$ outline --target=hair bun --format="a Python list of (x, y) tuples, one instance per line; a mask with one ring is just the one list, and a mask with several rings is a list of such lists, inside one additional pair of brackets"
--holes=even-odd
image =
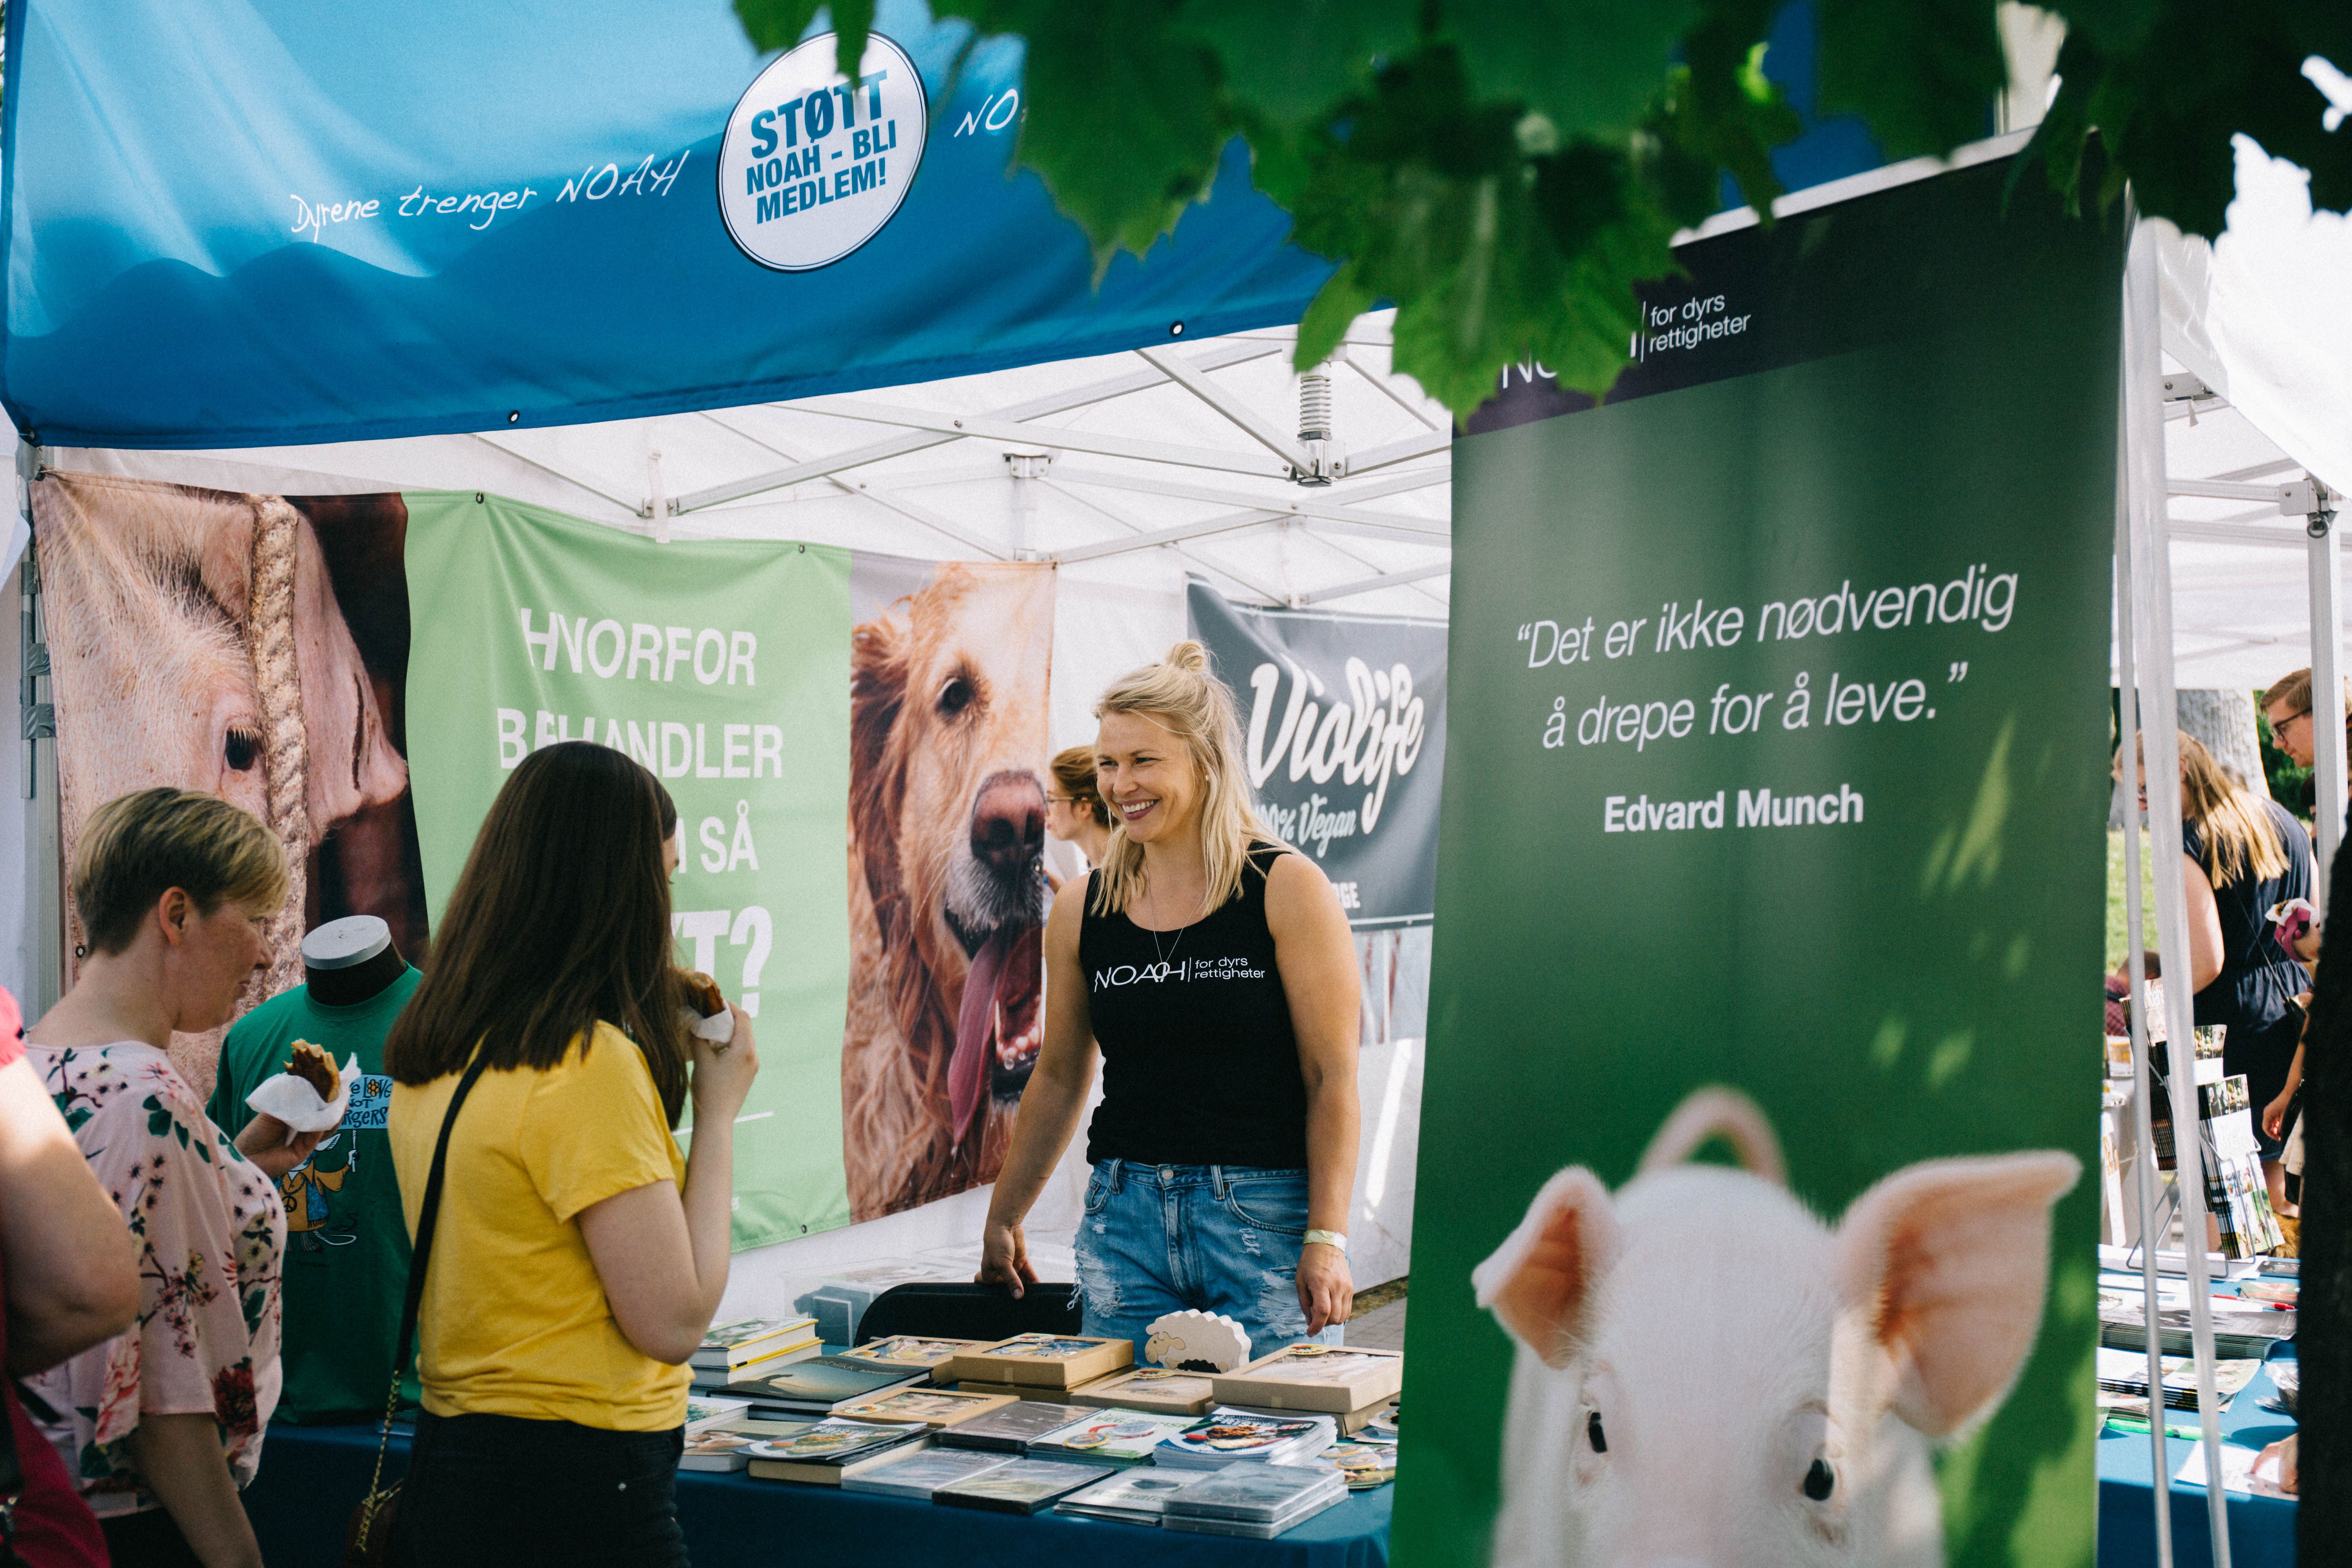
[(1194, 673), (1206, 674), (1210, 668), (1209, 654), (1203, 644), (1197, 640), (1188, 638), (1172, 645), (1162, 662), (1171, 667)]

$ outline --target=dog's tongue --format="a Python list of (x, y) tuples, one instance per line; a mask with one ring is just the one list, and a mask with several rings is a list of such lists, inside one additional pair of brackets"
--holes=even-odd
[(949, 1068), (952, 1133), (959, 1144), (970, 1134), (973, 1121), (983, 1102), (995, 1025), (995, 996), (1018, 928), (1005, 925), (990, 935), (971, 960), (961, 1002), (956, 1037)]

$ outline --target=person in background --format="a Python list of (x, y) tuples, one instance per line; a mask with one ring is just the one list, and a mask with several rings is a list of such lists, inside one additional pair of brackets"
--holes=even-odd
[[(2308, 667), (2290, 672), (2260, 694), (2257, 703), (2268, 723), (2274, 744), (2300, 768), (2309, 769), (2315, 765), (2312, 675)], [(2345, 679), (2347, 741), (2352, 739), (2352, 677)], [(2352, 779), (2347, 779), (2347, 790), (2352, 790)]]
[[(2236, 783), (2192, 735), (2179, 732), (2188, 944), (2196, 1024), (2225, 1026), (2223, 1072), (2246, 1077), (2249, 1099), (2258, 1122), (2285, 1084), (2305, 1016), (2296, 999), (2307, 987), (2305, 970), (2276, 941), (2266, 912), (2275, 905), (2312, 894), (2314, 865), (2309, 836), (2285, 808)], [(2282, 1140), (2258, 1124), (2257, 1138), (2273, 1210), (2285, 1209)], [(2158, 977), (2161, 960), (2151, 951), (2143, 956), (2146, 975)]]
[[(479, 1053), (487, 1066), (450, 1125), (446, 1181), (424, 1283), (419, 1362), (424, 1407), (392, 1534), (392, 1561), (422, 1568), (592, 1563), (612, 1568), (669, 1568), (688, 1561), (673, 1503), (692, 1356), (719, 1301), (729, 1273), (732, 1122), (758, 1068), (751, 1020), (735, 1008), (731, 1041), (717, 1045), (688, 1033), (673, 956), (660, 785), (618, 750), (567, 742), (534, 752), (515, 768), (489, 810), (436, 932), (432, 966), (386, 1041), (393, 1150), (413, 1236), (435, 1150), (460, 1077)], [(673, 1131), (691, 1100), (692, 1153), (682, 1160)]]
[(1259, 1354), (1307, 1338), (1336, 1339), (1354, 1296), (1343, 1232), (1358, 1157), (1357, 1055), (1361, 980), (1350, 931), (1330, 883), (1314, 864), (1271, 837), (1253, 808), (1234, 700), (1194, 640), (1113, 684), (1096, 705), (1097, 790), (1115, 816), (1102, 866), (1060, 889), (1048, 918), (1045, 1043), (1021, 1106), (986, 1220), (980, 1279), (1021, 1289), (1036, 1279), (1021, 1224), (1073, 1136), (1102, 1052), (1106, 1090), (1089, 1131), (1090, 1180), (1076, 1246), (1087, 1334), (1134, 1339), (1140, 1359), (1150, 1321), (1184, 1307), (1223, 1313), (1239, 1321)]
[(1066, 749), (1053, 758), (1050, 767), (1055, 787), (1046, 795), (1046, 830), (1053, 838), (1074, 845), (1089, 868), (1101, 865), (1111, 837), (1110, 810), (1097, 789), (1095, 754), (1092, 747), (1077, 746)]
[(100, 1529), (58, 1456), (20, 1405), (14, 1379), (37, 1373), (120, 1332), (136, 1318), (141, 1303), (137, 1262), (121, 1216), (83, 1158), (60, 1114), (25, 1060), (20, 1015), (12, 994), (0, 987), (0, 1291), (6, 1310), (0, 1321), (0, 1357), (8, 1376), (0, 1380), (0, 1414), (21, 1475), (12, 1545), (17, 1560), (32, 1568), (102, 1568), (108, 1559)]
[(156, 787), (118, 798), (90, 814), (77, 847), (70, 886), (89, 944), (72, 990), (30, 1031), (25, 1058), (130, 1229), (142, 1289), (134, 1326), (29, 1380), (47, 1435), (100, 1519), (115, 1564), (241, 1568), (262, 1561), (237, 1491), (253, 1478), (279, 1389), (279, 1273), (286, 1232), (277, 1184), (320, 1140), (266, 1115), (250, 1118), (234, 1141), (211, 1120), (166, 1053), (173, 1031), (203, 1033), (226, 1023), (246, 984), (268, 963), (262, 926), (285, 898), (288, 870), (276, 837), (252, 816), (215, 795)]

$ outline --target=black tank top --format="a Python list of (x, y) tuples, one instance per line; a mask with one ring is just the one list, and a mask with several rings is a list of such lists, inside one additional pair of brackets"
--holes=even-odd
[(1149, 932), (1120, 913), (1097, 913), (1091, 882), (1078, 942), (1092, 1029), (1104, 1055), (1104, 1093), (1090, 1127), (1087, 1157), (1160, 1164), (1224, 1164), (1297, 1170), (1307, 1165), (1307, 1099), (1293, 1026), (1265, 910), (1265, 877), (1280, 848), (1264, 843), (1252, 847), (1240, 895), (1180, 931)]

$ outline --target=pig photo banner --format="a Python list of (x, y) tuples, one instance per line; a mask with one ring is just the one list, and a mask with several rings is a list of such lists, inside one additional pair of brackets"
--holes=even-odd
[(1513, 1568), (1641, 1562), (2090, 1565), (2093, 1560), (2098, 1056), (2090, 1033), (2100, 960), (2121, 228), (2068, 218), (2030, 176), (2004, 202), (2005, 160), (1943, 174), (1679, 247), (1684, 277), (1649, 291), (1637, 361), (1602, 406), (1559, 392), (1538, 365), (1512, 372), (1457, 437), (1450, 729), (1413, 1241), (1412, 1461), (1400, 1472), (1393, 1555), (1402, 1568)]
[[(405, 956), (430, 970), (431, 933), (488, 808), (513, 766), (542, 745), (583, 739), (626, 752), (660, 777), (680, 810), (682, 858), (671, 889), (677, 963), (707, 972), (755, 1018), (762, 1067), (737, 1131), (735, 1247), (757, 1247), (920, 1205), (992, 1180), (1040, 1040), (1043, 810), (1054, 574), (1051, 566), (910, 561), (782, 541), (656, 541), (477, 491), (285, 498), (56, 471), (32, 486), (55, 669), (64, 858), (91, 810), (124, 792), (160, 784), (215, 792), (253, 811), (281, 838), (297, 875), (268, 927), (273, 958), (238, 1009), (301, 983), (300, 934), (349, 913), (380, 915)], [(211, 1092), (217, 1033), (173, 1039), (173, 1058), (200, 1096)]]

